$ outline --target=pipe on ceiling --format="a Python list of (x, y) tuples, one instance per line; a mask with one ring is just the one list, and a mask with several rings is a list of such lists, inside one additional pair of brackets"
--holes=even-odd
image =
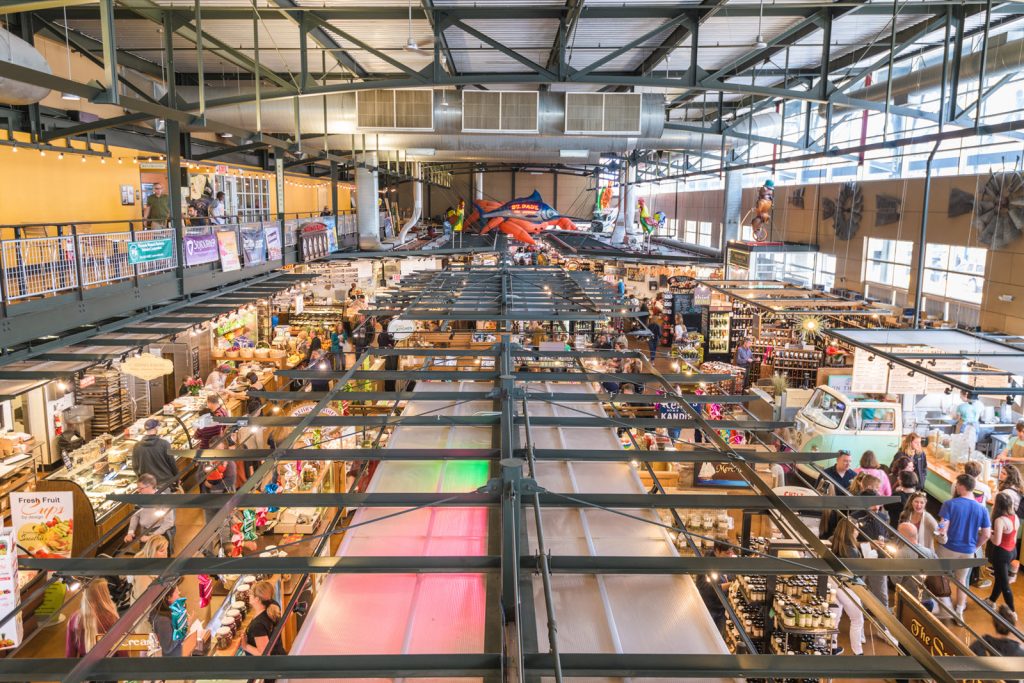
[[(0, 61), (52, 75), (52, 71), (44, 56), (32, 45), (4, 29), (0, 29)], [(50, 89), (6, 78), (0, 76), (0, 104), (24, 106), (37, 103), (50, 94)]]
[[(324, 135), (324, 102), (326, 98), (328, 144), (332, 149), (361, 151), (365, 148), (386, 151), (430, 150), (426, 155), (408, 154), (408, 159), (426, 161), (454, 158), (485, 161), (493, 156), (506, 158), (511, 154), (518, 161), (558, 161), (578, 163), (598, 163), (602, 155), (623, 155), (639, 149), (692, 150), (719, 151), (722, 143), (721, 136), (665, 129), (664, 97), (659, 94), (644, 94), (642, 98), (639, 135), (581, 135), (565, 133), (565, 93), (547, 91), (538, 93), (538, 133), (476, 133), (463, 131), (462, 97), (459, 91), (433, 92), (433, 128), (429, 130), (366, 130), (357, 128), (357, 101), (355, 92), (300, 98), (299, 114), (302, 135)], [(296, 130), (293, 100), (274, 100), (261, 103), (262, 132), (291, 134)], [(256, 104), (252, 102), (212, 108), (207, 112), (211, 119), (240, 127), (254, 129), (256, 124)], [(237, 90), (207, 90), (206, 99), (238, 95)], [(186, 97), (195, 97), (195, 88), (181, 87), (178, 91)], [(563, 156), (563, 150), (585, 151), (587, 156)], [(311, 141), (310, 145), (322, 145), (322, 141)]]

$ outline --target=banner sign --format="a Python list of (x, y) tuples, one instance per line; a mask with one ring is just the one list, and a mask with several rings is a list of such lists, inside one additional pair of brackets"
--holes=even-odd
[(320, 222), (324, 224), (327, 234), (329, 252), (333, 253), (339, 250), (338, 240), (337, 236), (336, 217), (332, 216), (320, 216)]
[(271, 261), (282, 260), (282, 247), (280, 237), (280, 233), (277, 226), (268, 226), (264, 228), (265, 236), (265, 241), (267, 249), (267, 258)]
[(73, 493), (68, 492), (11, 492), (10, 497), (11, 514), (16, 542), (27, 552), (38, 558), (67, 558), (71, 556), (73, 532)]
[[(16, 536), (13, 528), (5, 527), (0, 530), (0, 610), (7, 614), (15, 610), (21, 601), (21, 594), (18, 576)], [(14, 648), (21, 644), (23, 638), (22, 617), (20, 611), (15, 617), (0, 626), (0, 650)]]
[(320, 222), (313, 222), (302, 226), (300, 236), (300, 260), (305, 262), (315, 260), (326, 256), (329, 252), (329, 244), (326, 230), (324, 224)]
[(184, 235), (184, 245), (185, 265), (189, 267), (197, 265), (216, 262), (219, 258), (218, 245), (216, 236), (212, 233), (204, 235)]
[(223, 271), (227, 272), (241, 269), (241, 264), (239, 258), (239, 253), (236, 233), (232, 230), (223, 230), (216, 233), (220, 259)]
[(157, 239), (141, 241), (128, 242), (128, 255), (130, 264), (134, 265), (173, 258), (173, 240), (168, 238), (166, 239)]
[(266, 262), (266, 236), (263, 228), (244, 228), (240, 230), (244, 261), (246, 266), (253, 266), (262, 264)]

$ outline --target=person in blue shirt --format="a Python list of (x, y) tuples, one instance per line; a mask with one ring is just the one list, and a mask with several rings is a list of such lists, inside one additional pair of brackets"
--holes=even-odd
[[(937, 548), (937, 553), (940, 558), (974, 558), (979, 549), (983, 548), (991, 535), (991, 523), (987, 509), (973, 497), (977, 480), (967, 474), (962, 474), (957, 477), (955, 484), (955, 496), (943, 504), (940, 509), (938, 531), (946, 539)], [(953, 585), (951, 597), (957, 614), (961, 619), (966, 606), (967, 594), (959, 590), (958, 585)], [(970, 567), (955, 571), (956, 577), (961, 584), (966, 585), (970, 574)]]
[(751, 379), (750, 372), (754, 357), (752, 347), (752, 340), (746, 337), (736, 349), (735, 358), (735, 365), (744, 369), (744, 388), (749, 386)]
[(620, 278), (617, 284), (617, 288), (619, 297), (624, 297), (626, 293), (626, 287), (623, 280)]

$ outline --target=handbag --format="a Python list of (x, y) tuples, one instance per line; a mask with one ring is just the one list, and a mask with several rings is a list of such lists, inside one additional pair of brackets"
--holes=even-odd
[(924, 583), (927, 590), (934, 596), (940, 598), (946, 598), (951, 596), (951, 585), (949, 579), (946, 575), (930, 575), (925, 578)]

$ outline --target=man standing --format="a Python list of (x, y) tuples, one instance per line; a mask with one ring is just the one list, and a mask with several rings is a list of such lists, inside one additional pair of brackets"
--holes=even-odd
[[(974, 477), (962, 473), (956, 478), (955, 497), (942, 504), (939, 514), (940, 521), (938, 526), (940, 533), (945, 535), (946, 541), (937, 547), (937, 553), (940, 558), (974, 558), (978, 550), (983, 547), (991, 535), (991, 523), (985, 506), (975, 500), (973, 493), (976, 485)], [(957, 615), (962, 618), (968, 596), (955, 584), (952, 588), (952, 597)], [(966, 585), (970, 574), (970, 568), (956, 570), (955, 575), (961, 584)]]
[[(153, 535), (164, 535), (168, 540), (168, 550), (173, 552), (173, 544), (175, 528), (175, 510), (161, 507), (142, 506), (130, 518), (128, 531), (124, 539), (126, 543), (130, 543), (137, 538), (141, 544), (145, 544)], [(158, 490), (156, 478), (149, 474), (145, 474), (138, 477), (137, 488), (137, 493), (145, 495), (156, 494)]]
[(816, 482), (816, 487), (820, 490), (823, 483), (827, 482), (841, 486), (843, 489), (847, 489), (857, 474), (851, 467), (851, 456), (849, 451), (839, 449), (835, 464), (825, 469)]
[(147, 227), (166, 227), (170, 218), (170, 206), (169, 197), (165, 195), (163, 186), (159, 181), (153, 185), (153, 191), (147, 198), (145, 206), (143, 208), (143, 217), (147, 222)]
[(132, 454), (132, 466), (137, 476), (141, 477), (147, 474), (152, 475), (158, 483), (162, 485), (177, 479), (179, 473), (176, 461), (170, 452), (170, 443), (156, 435), (161, 424), (159, 420), (151, 418), (144, 423), (145, 435), (135, 444)]
[(647, 329), (652, 333), (649, 339), (650, 358), (651, 362), (655, 359), (658, 347), (660, 345), (662, 334), (662, 329), (656, 320), (652, 318), (650, 322), (647, 326)]
[(737, 349), (735, 356), (735, 364), (744, 370), (744, 388), (749, 386), (751, 379), (750, 372), (753, 361), (752, 340), (749, 338), (745, 338)]
[[(723, 591), (727, 591), (732, 578), (725, 574), (718, 574), (713, 572), (703, 577), (694, 577), (700, 595), (720, 632), (724, 632), (724, 628), (726, 620), (726, 611), (722, 601), (715, 590), (716, 582)], [(728, 544), (716, 541), (714, 545), (713, 556), (717, 558), (728, 557), (735, 557), (735, 550)]]
[(210, 205), (209, 212), (212, 224), (221, 225), (225, 224), (225, 217), (226, 213), (225, 198), (224, 192), (221, 191), (216, 193), (214, 202)]
[[(924, 546), (919, 546), (920, 553), (914, 547), (918, 542), (918, 530), (916, 525), (908, 521), (899, 524), (897, 530), (901, 538), (893, 557), (897, 559), (918, 559), (922, 556), (926, 559), (936, 559), (936, 554), (930, 549)], [(912, 596), (920, 600), (922, 593), (919, 585), (921, 581), (910, 574), (894, 578), (895, 584), (901, 586)], [(927, 598), (922, 600), (922, 604), (931, 612), (934, 608), (934, 602)]]

